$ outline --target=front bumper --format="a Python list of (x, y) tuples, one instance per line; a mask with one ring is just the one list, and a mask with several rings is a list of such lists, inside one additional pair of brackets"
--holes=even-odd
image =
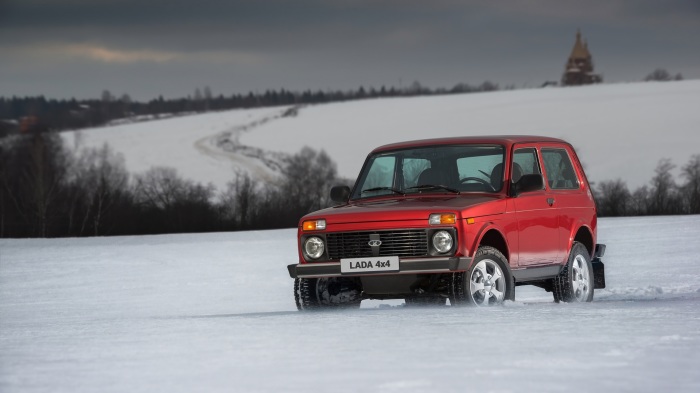
[(459, 272), (467, 270), (472, 259), (467, 257), (433, 257), (429, 258), (421, 258), (399, 259), (399, 271), (379, 273), (341, 274), (340, 266), (340, 262), (325, 262), (288, 265), (288, 270), (291, 278), (347, 277), (356, 277), (370, 275), (422, 274)]

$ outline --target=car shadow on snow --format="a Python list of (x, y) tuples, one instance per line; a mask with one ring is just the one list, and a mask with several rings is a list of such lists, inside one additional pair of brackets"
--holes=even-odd
[(384, 304), (374, 307), (365, 307), (358, 309), (351, 309), (333, 308), (313, 310), (297, 311), (298, 310), (247, 312), (218, 314), (186, 315), (159, 317), (159, 319), (249, 319), (272, 318), (290, 316), (300, 316), (306, 318), (310, 316), (337, 315), (341, 314), (362, 315), (415, 312), (423, 313), (446, 312), (450, 313), (460, 310), (459, 312), (485, 312), (501, 310), (527, 308), (574, 307), (595, 308), (597, 304), (607, 308), (610, 304), (623, 303), (636, 303), (640, 305), (652, 303), (680, 302), (687, 301), (696, 302), (700, 297), (700, 289), (696, 292), (670, 293), (638, 293), (623, 291), (619, 293), (607, 293), (590, 303), (557, 303), (540, 299), (525, 299), (521, 301), (508, 301), (500, 306), (484, 308), (472, 307), (432, 306), (415, 306), (407, 307), (402, 304), (396, 305), (388, 305)]

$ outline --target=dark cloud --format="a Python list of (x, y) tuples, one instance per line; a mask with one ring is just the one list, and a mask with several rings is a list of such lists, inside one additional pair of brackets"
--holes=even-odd
[[(113, 84), (134, 91), (134, 96), (177, 95), (187, 94), (195, 80), (232, 92), (270, 88), (348, 88), (363, 85), (395, 85), (416, 79), (428, 85), (448, 86), (458, 82), (491, 79), (504, 84), (537, 85), (546, 80), (557, 80), (577, 28), (582, 29), (600, 69), (608, 80), (637, 80), (658, 65), (694, 78), (700, 77), (700, 52), (697, 38), (700, 34), (700, 2), (693, 0), (596, 0), (592, 1), (506, 0), (495, 2), (446, 0), (332, 0), (185, 1), (175, 0), (0, 0), (0, 79), (13, 81), (2, 88), (10, 94), (35, 93), (37, 88), (51, 95), (89, 95)], [(83, 75), (82, 83), (69, 83), (77, 75)]]

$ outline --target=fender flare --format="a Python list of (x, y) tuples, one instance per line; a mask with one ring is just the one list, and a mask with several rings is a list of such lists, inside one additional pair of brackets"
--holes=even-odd
[(591, 243), (590, 248), (587, 246), (592, 257), (595, 251), (595, 246), (596, 240), (593, 231), (590, 226), (580, 220), (575, 222), (575, 225), (573, 225), (569, 234), (569, 238), (567, 240), (567, 250), (571, 250), (572, 247), (577, 234), (582, 228), (585, 228), (591, 237), (592, 245)]
[(489, 221), (490, 222), (485, 222), (477, 232), (477, 234), (474, 238), (473, 244), (468, 245), (469, 257), (473, 258), (475, 254), (485, 235), (492, 230), (498, 233), (503, 240), (506, 249), (504, 255), (510, 263), (511, 257), (511, 248), (508, 243), (507, 239), (503, 232), (494, 223)]

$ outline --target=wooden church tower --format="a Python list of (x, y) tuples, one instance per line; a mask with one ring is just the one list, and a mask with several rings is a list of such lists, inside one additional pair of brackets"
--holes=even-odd
[(582, 40), (580, 31), (577, 31), (575, 43), (565, 67), (565, 71), (562, 77), (562, 86), (571, 86), (598, 83), (602, 82), (601, 76), (594, 73), (594, 68), (591, 54), (588, 49), (587, 42)]

